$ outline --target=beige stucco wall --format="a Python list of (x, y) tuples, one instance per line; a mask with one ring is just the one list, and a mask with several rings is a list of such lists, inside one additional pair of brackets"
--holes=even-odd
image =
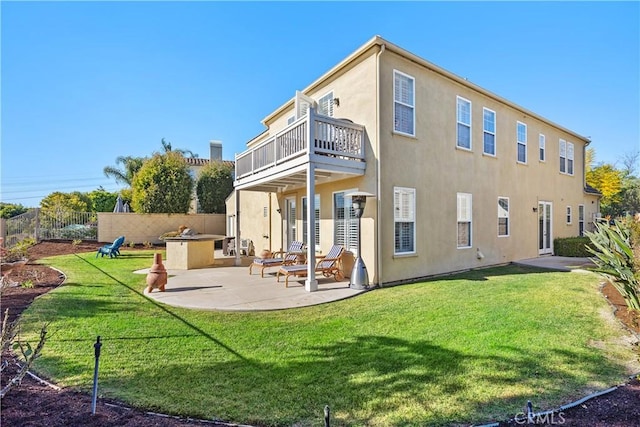
[[(553, 207), (553, 238), (578, 235), (578, 205), (584, 203), (588, 222), (597, 208), (595, 198), (584, 194), (583, 169), (584, 141), (552, 125), (531, 117), (521, 111), (390, 52), (385, 52), (381, 66), (381, 192), (383, 223), (381, 239), (384, 282), (404, 280), (408, 277), (417, 277), (501, 263), (538, 256), (538, 215), (534, 210), (540, 201), (551, 202)], [(395, 186), (416, 188), (416, 255), (407, 257), (394, 257), (393, 192)], [(408, 137), (393, 132), (393, 69), (415, 77), (416, 136)], [(456, 196), (458, 192), (472, 193), (472, 248), (457, 249)], [(460, 96), (472, 102), (472, 150), (456, 148), (456, 96)], [(496, 157), (483, 154), (483, 106), (496, 112)], [(559, 138), (574, 143), (574, 172), (573, 176), (559, 173)], [(497, 237), (497, 198), (509, 197), (510, 219), (510, 237)], [(527, 123), (527, 164), (516, 162), (516, 121)], [(546, 162), (539, 161), (538, 136), (542, 132), (546, 137)], [(572, 206), (574, 219), (571, 224), (566, 224), (566, 206)], [(481, 261), (476, 258), (477, 248), (486, 256)]]
[(140, 243), (148, 242), (156, 244), (162, 243), (158, 236), (170, 231), (177, 231), (179, 226), (184, 225), (200, 234), (208, 234), (225, 235), (225, 214), (148, 214), (126, 213), (98, 213), (98, 242), (111, 242), (119, 236), (124, 235), (127, 242)]

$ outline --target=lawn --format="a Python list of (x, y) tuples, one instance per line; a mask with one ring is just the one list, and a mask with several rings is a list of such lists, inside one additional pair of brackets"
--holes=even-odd
[(521, 410), (529, 399), (537, 409), (549, 409), (624, 380), (637, 355), (621, 344), (622, 330), (611, 318), (609, 305), (598, 292), (599, 278), (593, 273), (563, 273), (513, 266), (485, 269), (408, 285), (375, 290), (351, 299), (314, 307), (272, 312), (203, 312), (164, 306), (143, 296), (145, 276), (132, 271), (152, 265), (153, 252), (125, 251), (120, 259), (96, 258), (93, 253), (55, 257), (43, 260), (68, 274), (67, 284), (37, 300), (23, 315), (23, 333), (33, 338), (43, 321), (50, 321), (51, 336), (35, 369), (62, 385), (91, 391), (95, 340), (99, 334), (103, 343), (100, 364), (100, 396), (159, 412), (263, 426), (323, 426), (323, 407), (331, 406), (332, 426), (415, 426), (484, 423), (508, 418)]

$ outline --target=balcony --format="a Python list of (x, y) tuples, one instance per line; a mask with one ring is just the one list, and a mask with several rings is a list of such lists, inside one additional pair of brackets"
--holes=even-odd
[(309, 109), (307, 114), (269, 138), (235, 157), (235, 188), (240, 189), (249, 189), (259, 191), (276, 191), (305, 185), (306, 168), (311, 164), (315, 167), (317, 182), (341, 179), (351, 176), (365, 174), (364, 127), (345, 119), (338, 119), (316, 114), (314, 109)]

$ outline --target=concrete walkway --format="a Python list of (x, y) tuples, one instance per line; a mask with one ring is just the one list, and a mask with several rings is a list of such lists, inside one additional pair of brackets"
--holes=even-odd
[(536, 267), (560, 271), (564, 271), (585, 270), (597, 267), (589, 258), (573, 257), (549, 256), (541, 256), (541, 257), (526, 259), (514, 262), (516, 264), (526, 265)]
[[(333, 278), (318, 277), (319, 286), (317, 292), (306, 292), (303, 277), (299, 280), (290, 279), (288, 288), (285, 288), (284, 278), (278, 283), (275, 278), (277, 267), (265, 269), (264, 279), (260, 275), (258, 268), (250, 277), (247, 258), (243, 258), (243, 266), (224, 266), (232, 263), (228, 257), (223, 264), (209, 268), (186, 270), (168, 270), (169, 279), (164, 292), (156, 290), (144, 294), (159, 302), (172, 306), (203, 310), (238, 311), (256, 311), (288, 309), (316, 305), (353, 297), (367, 291), (350, 289), (348, 279), (337, 283)], [(519, 264), (561, 271), (585, 270), (596, 266), (587, 258), (578, 258), (546, 256), (516, 261)], [(141, 274), (148, 274), (148, 268), (135, 272)], [(222, 261), (220, 256), (216, 253), (216, 260)]]

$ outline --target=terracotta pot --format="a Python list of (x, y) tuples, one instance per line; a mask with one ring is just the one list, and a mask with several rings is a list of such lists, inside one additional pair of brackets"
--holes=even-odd
[(146, 278), (147, 288), (147, 292), (150, 293), (154, 289), (158, 289), (162, 292), (166, 291), (165, 290), (165, 286), (167, 283), (167, 272), (162, 262), (162, 253), (155, 253), (154, 258), (154, 263), (151, 267), (149, 272)]

